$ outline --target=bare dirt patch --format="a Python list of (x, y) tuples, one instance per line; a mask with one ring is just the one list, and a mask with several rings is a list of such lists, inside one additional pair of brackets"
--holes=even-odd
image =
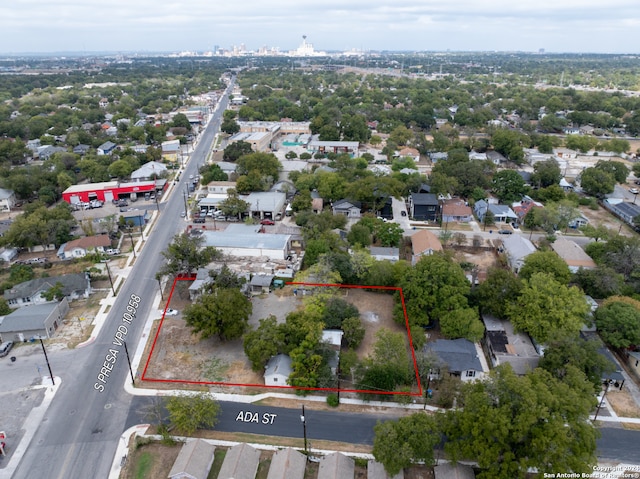
[(629, 417), (640, 418), (640, 409), (629, 392), (624, 389), (623, 390), (611, 389), (607, 393), (606, 398), (609, 403), (617, 415), (623, 417)]
[(586, 206), (580, 206), (579, 209), (584, 216), (589, 219), (591, 225), (596, 226), (603, 225), (614, 232), (618, 232), (623, 235), (628, 236), (632, 236), (636, 233), (628, 226), (605, 209), (599, 206), (597, 210), (593, 210)]

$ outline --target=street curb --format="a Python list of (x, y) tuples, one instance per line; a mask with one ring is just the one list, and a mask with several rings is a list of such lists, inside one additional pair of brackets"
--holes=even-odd
[(118, 479), (122, 469), (126, 462), (128, 457), (129, 443), (131, 436), (134, 434), (145, 437), (144, 432), (149, 428), (150, 424), (141, 424), (132, 427), (123, 432), (120, 438), (108, 478), (111, 479)]

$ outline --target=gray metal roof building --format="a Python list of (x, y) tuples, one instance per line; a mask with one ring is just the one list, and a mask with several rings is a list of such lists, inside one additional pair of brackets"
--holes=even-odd
[(259, 462), (261, 452), (247, 444), (243, 443), (232, 447), (226, 453), (222, 466), (218, 475), (218, 479), (255, 479)]
[(319, 470), (317, 479), (353, 479), (355, 472), (355, 463), (353, 459), (338, 452), (335, 452), (324, 457), (320, 462)]
[(303, 454), (291, 448), (277, 450), (272, 457), (267, 479), (304, 479), (307, 457)]
[(201, 439), (195, 439), (184, 444), (169, 473), (168, 479), (206, 479), (211, 468), (214, 458), (215, 446)]

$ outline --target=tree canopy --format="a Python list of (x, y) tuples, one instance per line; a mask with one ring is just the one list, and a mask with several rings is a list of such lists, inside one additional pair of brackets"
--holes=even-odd
[(162, 254), (167, 261), (160, 270), (161, 275), (176, 275), (180, 273), (191, 273), (200, 268), (205, 266), (215, 259), (220, 257), (221, 253), (213, 247), (202, 247), (203, 239), (199, 236), (193, 236), (186, 233), (175, 235), (173, 240)]
[(523, 280), (528, 280), (535, 273), (547, 273), (553, 276), (555, 280), (564, 285), (568, 284), (571, 278), (571, 272), (566, 262), (559, 257), (554, 251), (536, 251), (526, 257), (523, 265), (518, 274), (519, 278)]
[(629, 302), (617, 301), (611, 298), (607, 302), (598, 308), (595, 313), (595, 317), (596, 325), (601, 336), (604, 341), (615, 348), (628, 348), (635, 345), (640, 345), (640, 303), (634, 304)]
[(230, 340), (242, 337), (247, 328), (249, 318), (252, 311), (252, 305), (248, 298), (237, 289), (233, 288), (216, 288), (210, 293), (204, 293), (193, 303), (185, 308), (184, 317), (186, 324), (191, 327), (194, 333), (200, 334), (204, 338), (217, 336), (222, 340)]

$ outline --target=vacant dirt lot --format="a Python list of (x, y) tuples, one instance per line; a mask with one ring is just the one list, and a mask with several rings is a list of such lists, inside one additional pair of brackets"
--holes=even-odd
[[(184, 282), (176, 288), (169, 307), (179, 311), (178, 316), (165, 316), (145, 377), (157, 379), (221, 383), (233, 385), (231, 391), (228, 386), (213, 386), (215, 390), (227, 392), (248, 392), (241, 385), (263, 385), (262, 375), (254, 372), (244, 353), (242, 339), (224, 342), (216, 338), (202, 339), (198, 336), (192, 334), (182, 317), (182, 312), (189, 303), (187, 291), (188, 283)], [(358, 308), (366, 331), (365, 338), (357, 350), (358, 357), (362, 359), (371, 353), (376, 332), (382, 328), (407, 335), (405, 327), (393, 321), (394, 295), (356, 289), (340, 289), (341, 297)], [(298, 291), (294, 296), (292, 286), (274, 293), (253, 298), (253, 313), (249, 323), (256, 328), (260, 319), (272, 314), (276, 316), (279, 322), (283, 322), (288, 313), (302, 307), (305, 295)], [(139, 376), (147, 360), (159, 323), (152, 330), (140, 368)], [(409, 359), (409, 350), (407, 341), (407, 351)], [(176, 386), (169, 383), (167, 387)], [(159, 383), (153, 383), (156, 388)]]

